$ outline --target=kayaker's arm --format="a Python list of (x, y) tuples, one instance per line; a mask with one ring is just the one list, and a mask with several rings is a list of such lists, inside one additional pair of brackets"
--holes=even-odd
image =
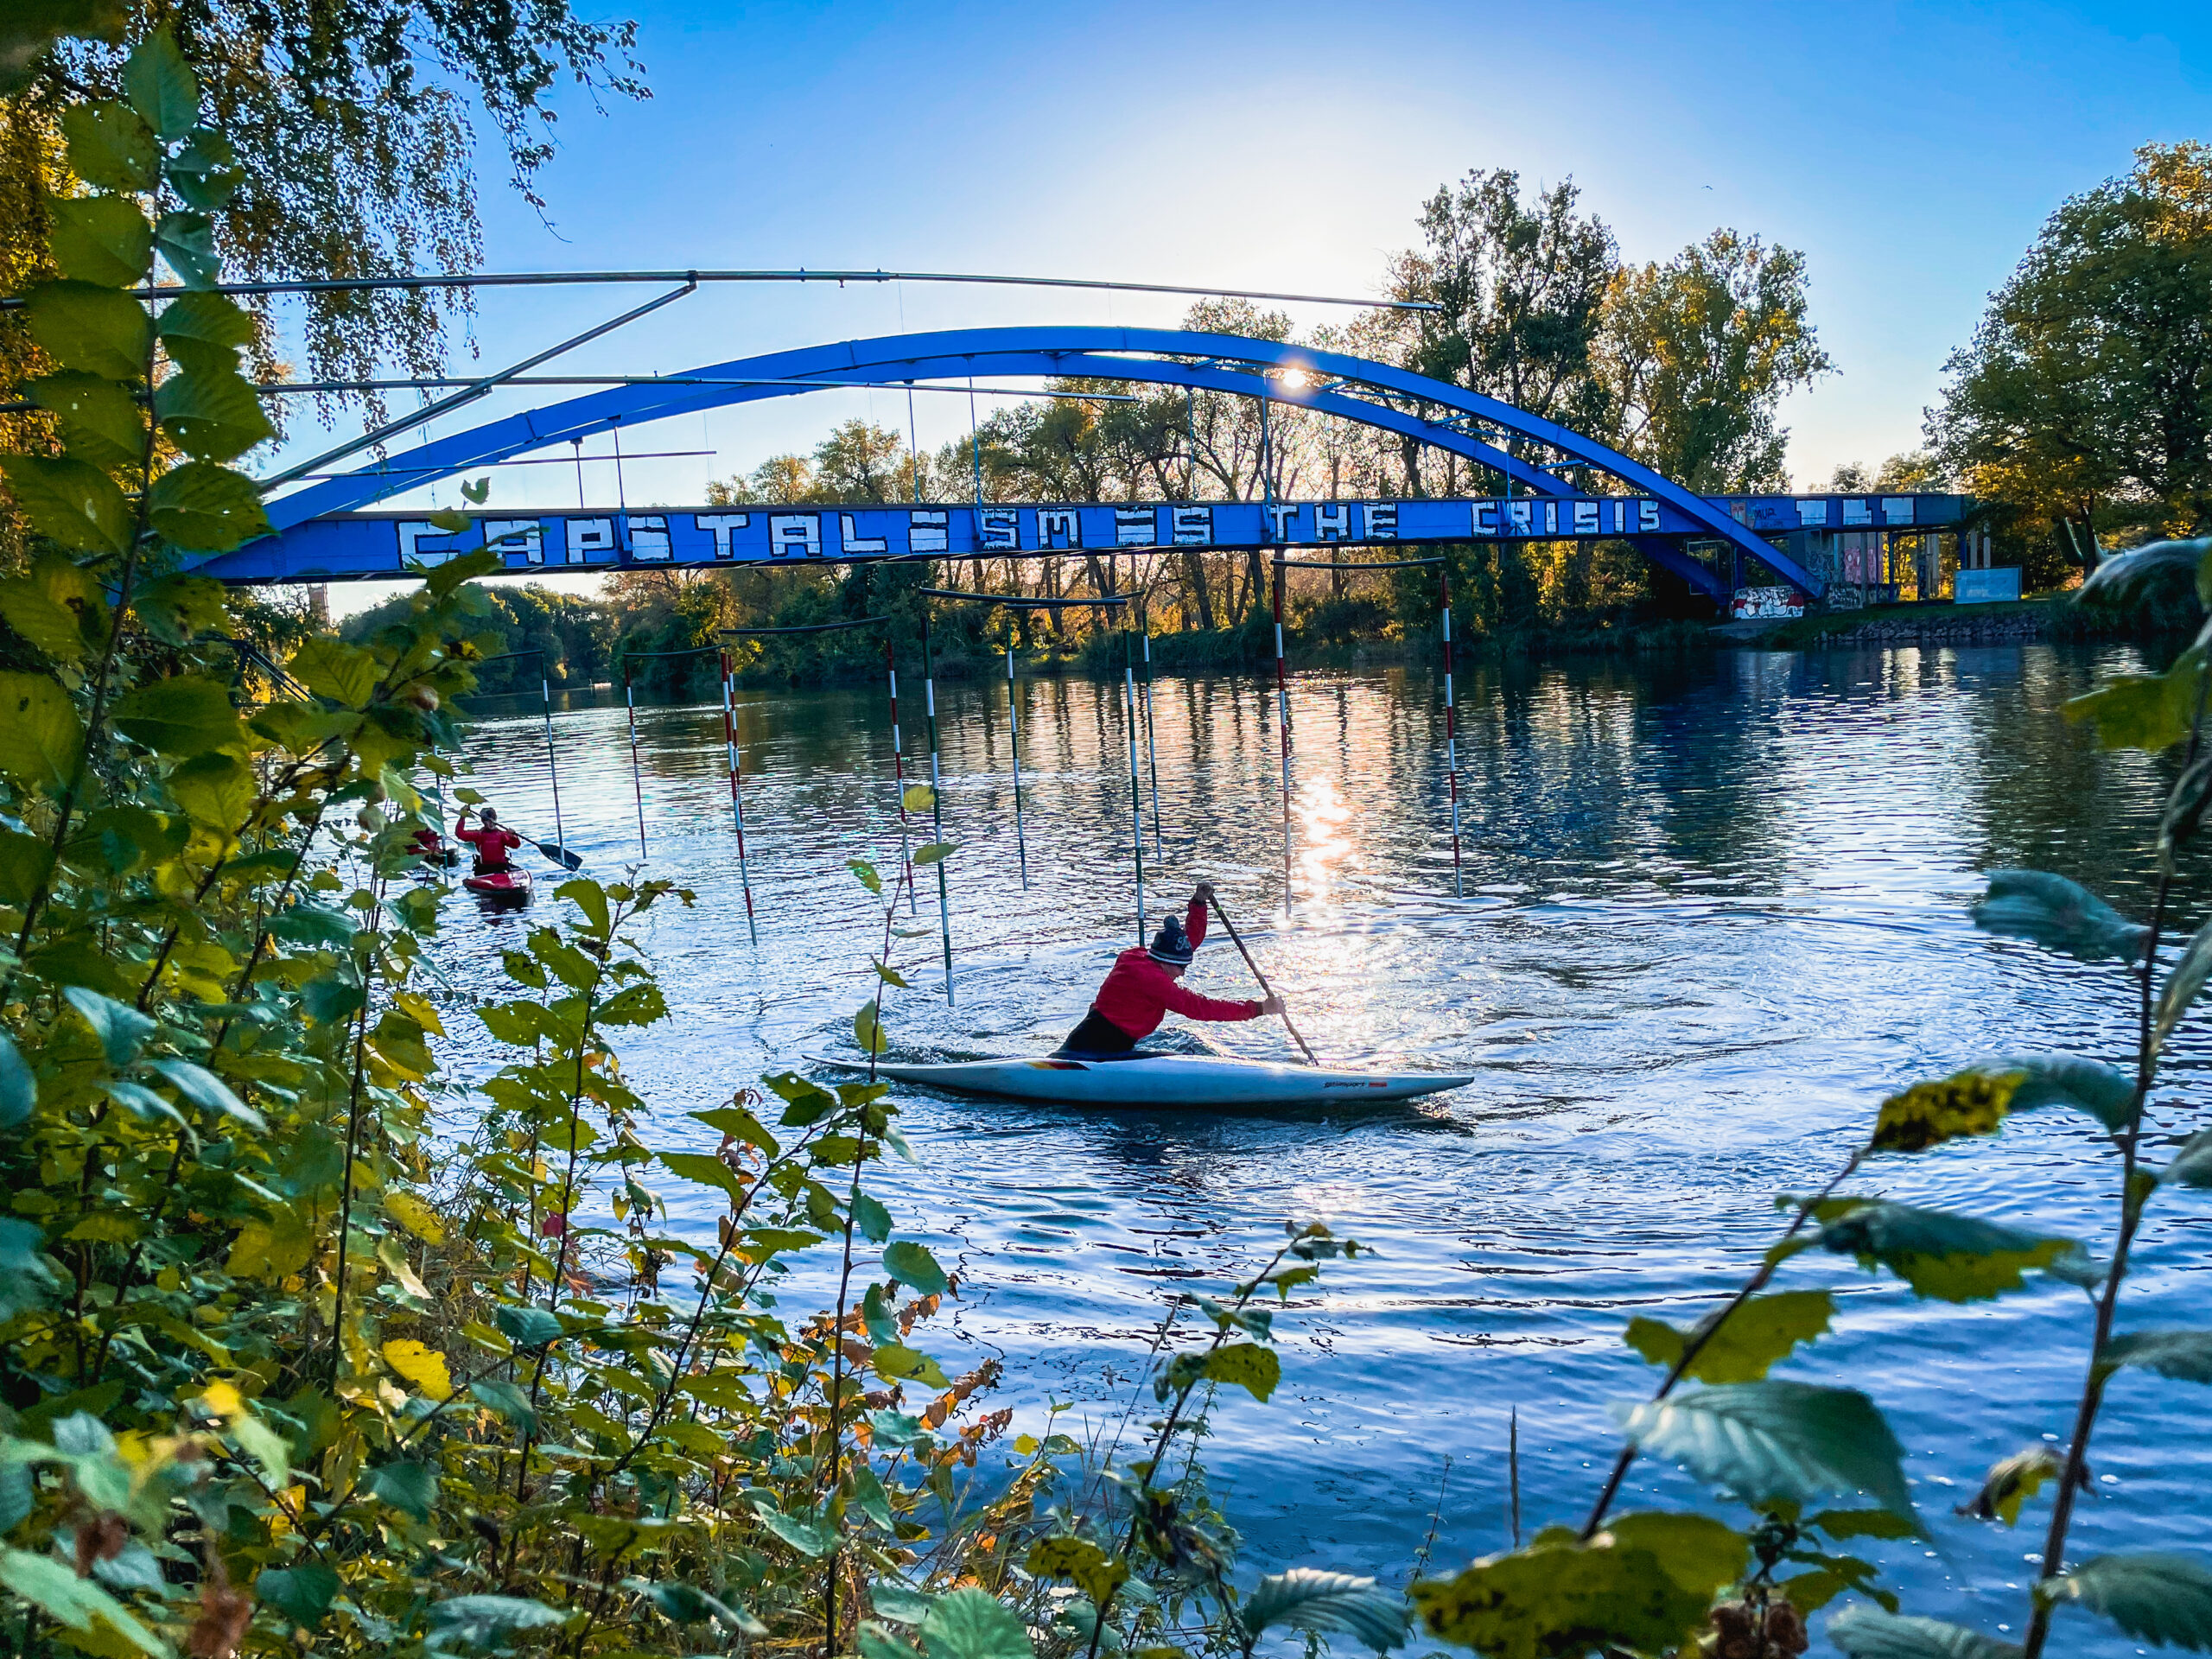
[[(1238, 1022), (1254, 1020), (1270, 1011), (1262, 1002), (1255, 1001), (1212, 999), (1190, 990), (1177, 982), (1164, 980), (1161, 1001), (1170, 1009), (1191, 1020), (1207, 1022)], [(1280, 1011), (1280, 1002), (1274, 1011)]]

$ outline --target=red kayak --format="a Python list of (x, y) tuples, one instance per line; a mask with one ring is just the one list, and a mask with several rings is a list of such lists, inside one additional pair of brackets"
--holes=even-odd
[(510, 868), (505, 870), (474, 874), (464, 878), (461, 884), (465, 889), (490, 902), (519, 905), (527, 901), (531, 893), (531, 877), (527, 872), (519, 868)]

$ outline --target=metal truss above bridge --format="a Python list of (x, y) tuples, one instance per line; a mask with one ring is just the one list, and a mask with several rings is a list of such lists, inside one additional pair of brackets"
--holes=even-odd
[[(1072, 549), (1248, 548), (1618, 536), (1706, 594), (1724, 594), (1729, 575), (1686, 552), (1685, 542), (1713, 542), (1815, 596), (1826, 583), (1770, 536), (1808, 529), (1929, 527), (1934, 518), (1955, 519), (1961, 503), (1950, 496), (1706, 499), (1572, 429), (1478, 393), (1377, 362), (1272, 340), (1173, 330), (1037, 327), (964, 330), (849, 341), (725, 362), (567, 399), (406, 449), (404, 467), (381, 462), (270, 500), (276, 536), (201, 563), (204, 573), (241, 583), (402, 575), (406, 567), (495, 543), (515, 570), (1046, 553)], [(557, 444), (663, 419), (846, 385), (958, 381), (985, 374), (1141, 384), (1230, 393), (1333, 415), (1454, 454), (1493, 471), (1516, 493), (1506, 498), (1356, 501), (705, 508), (480, 513), (467, 532), (448, 536), (421, 513), (363, 513), (388, 497)], [(1585, 495), (1558, 475), (1577, 467), (1607, 475), (1624, 487), (1620, 494)]]

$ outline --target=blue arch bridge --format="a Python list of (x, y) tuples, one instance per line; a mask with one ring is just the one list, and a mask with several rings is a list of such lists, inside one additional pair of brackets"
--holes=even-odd
[[(1751, 589), (1851, 603), (1913, 561), (1922, 594), (1932, 591), (1938, 537), (1964, 533), (1958, 564), (1986, 566), (1986, 543), (1961, 529), (1970, 501), (1951, 494), (1701, 496), (1573, 430), (1480, 394), (1375, 361), (1264, 340), (1171, 330), (1031, 327), (896, 335), (766, 354), (610, 387), (489, 422), (268, 500), (275, 535), (198, 564), (200, 572), (237, 585), (393, 577), (489, 546), (518, 574), (600, 573), (630, 568), (713, 568), (1094, 551), (1266, 550), (1617, 537), (1717, 602)], [(673, 417), (838, 387), (929, 385), (955, 390), (984, 375), (1139, 385), (1249, 396), (1268, 408), (1294, 404), (1464, 457), (1503, 483), (1500, 494), (1459, 498), (1034, 503), (967, 502), (477, 511), (460, 531), (418, 510), (378, 510), (387, 498), (541, 450)]]

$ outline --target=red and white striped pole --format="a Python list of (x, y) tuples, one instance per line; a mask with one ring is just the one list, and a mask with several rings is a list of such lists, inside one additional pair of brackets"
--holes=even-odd
[(1293, 906), (1291, 773), (1291, 736), (1287, 696), (1283, 619), (1285, 598), (1286, 569), (1281, 553), (1274, 559), (1273, 607), (1278, 703), (1277, 711), (1281, 747), (1281, 819), (1285, 877), (1285, 912), (1288, 914)]
[(1455, 897), (1464, 897), (1461, 853), (1460, 813), (1458, 785), (1454, 682), (1454, 656), (1448, 580), (1448, 564), (1440, 563), (1440, 601), (1444, 669), (1444, 704), (1451, 816)]
[(750, 890), (741, 794), (741, 757), (734, 733), (733, 666), (728, 651), (725, 647), (721, 653), (726, 747), (732, 809), (741, 871), (741, 879), (751, 943), (757, 948), (758, 940), (753, 901)]
[(899, 798), (901, 842), (901, 864), (912, 915), (918, 911), (909, 850), (910, 833), (904, 780), (901, 738), (898, 710), (898, 687), (895, 664), (891, 644), (887, 637), (883, 643), (888, 683), (888, 705), (895, 779)]

